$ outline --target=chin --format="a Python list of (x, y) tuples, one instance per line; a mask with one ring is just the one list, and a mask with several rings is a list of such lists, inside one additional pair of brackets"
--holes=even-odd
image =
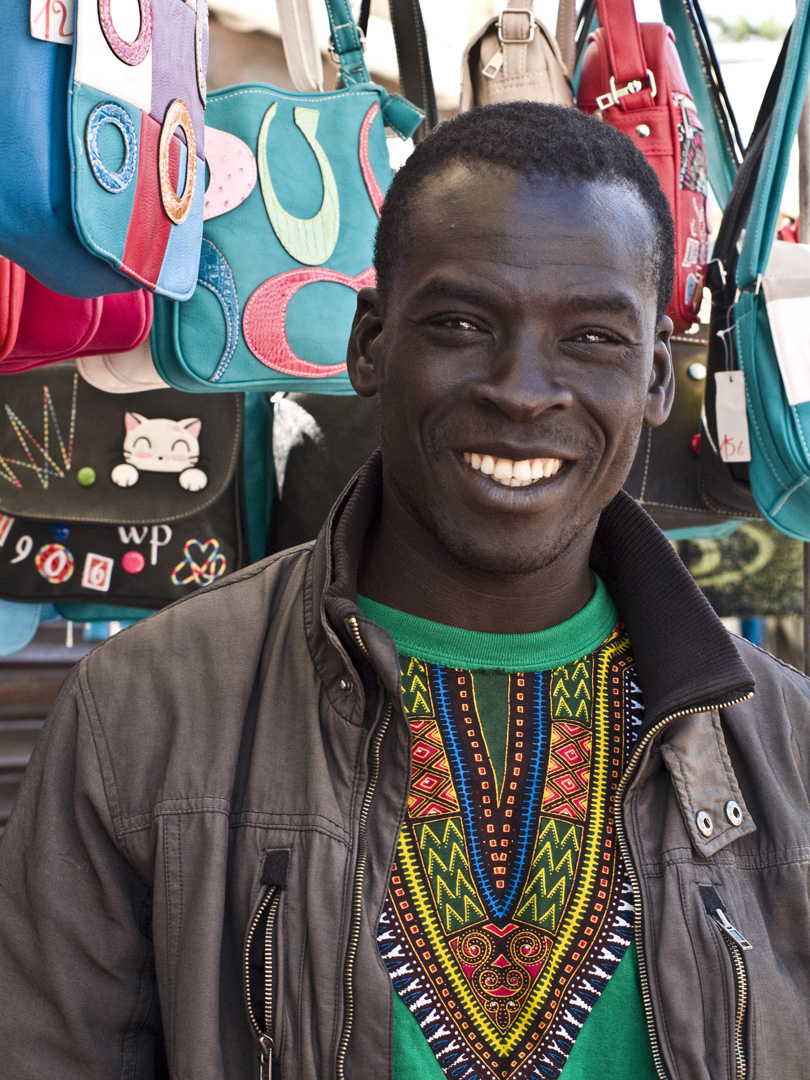
[(566, 552), (581, 530), (571, 530), (555, 538), (544, 538), (544, 542), (538, 543), (533, 536), (522, 540), (513, 534), (505, 539), (482, 544), (480, 537), (463, 536), (439, 522), (424, 522), (426, 526), (441, 546), (455, 562), (465, 569), (474, 571), (492, 578), (504, 578), (529, 575), (549, 567)]

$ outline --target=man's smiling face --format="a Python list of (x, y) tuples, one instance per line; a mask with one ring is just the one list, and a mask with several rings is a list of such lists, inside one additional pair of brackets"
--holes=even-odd
[(505, 170), (457, 165), (426, 181), (411, 205), (407, 249), (397, 253), (384, 309), (372, 293), (362, 296), (349, 359), (353, 382), (360, 393), (379, 393), (384, 482), (418, 528), (425, 530), (461, 565), (492, 575), (528, 573), (549, 565), (591, 526), (622, 484), (631, 465), (643, 421), (656, 425), (665, 419), (672, 396), (667, 320), (656, 321), (657, 284), (652, 273), (653, 228), (649, 212), (636, 194), (614, 184), (531, 181)]

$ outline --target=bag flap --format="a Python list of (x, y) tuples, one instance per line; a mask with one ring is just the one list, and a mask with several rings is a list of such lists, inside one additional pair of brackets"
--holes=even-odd
[(22, 307), (25, 283), (25, 271), (7, 258), (0, 256), (0, 360), (4, 359), (14, 347), (16, 341), (20, 316)]
[(0, 514), (52, 521), (122, 524), (154, 524), (178, 521), (204, 510), (221, 497), (234, 477), (242, 434), (242, 399), (238, 394), (190, 395), (169, 389), (111, 396), (81, 380), (72, 362), (0, 378)]

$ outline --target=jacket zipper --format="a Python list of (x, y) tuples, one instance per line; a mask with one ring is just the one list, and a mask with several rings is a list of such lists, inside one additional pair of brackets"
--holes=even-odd
[[(272, 1080), (272, 1057), (274, 1046), (273, 1032), (274, 1008), (274, 947), (275, 926), (280, 900), (280, 887), (270, 885), (251, 922), (245, 943), (244, 958), (244, 972), (245, 996), (248, 1015), (259, 1045), (259, 1080)], [(259, 1023), (252, 999), (250, 985), (250, 953), (257, 928), (266, 912), (267, 916), (265, 927), (264, 958), (264, 979), (265, 997), (263, 1025)]]
[(660, 1080), (668, 1080), (663, 1064), (655, 1023), (649, 986), (649, 980), (644, 953), (640, 885), (625, 833), (622, 812), (624, 794), (645, 748), (652, 738), (673, 720), (694, 713), (729, 707), (750, 699), (754, 696), (753, 691), (732, 701), (700, 705), (670, 714), (654, 726), (634, 749), (631, 759), (616, 789), (614, 808), (614, 816), (620, 849), (628, 874), (634, 900), (634, 920), (642, 997), (654, 1062)]
[(754, 948), (751, 944), (730, 920), (715, 889), (710, 886), (701, 886), (700, 890), (702, 899), (708, 915), (719, 929), (729, 954), (734, 974), (735, 992), (735, 1040), (736, 1074), (737, 1080), (745, 1080), (747, 1073), (744, 1038), (745, 1024), (748, 1000), (748, 977), (742, 953)]
[[(391, 719), (393, 704), (389, 699), (374, 737), (370, 753), (369, 780), (361, 807), (357, 839), (357, 855), (352, 893), (350, 929), (343, 977), (344, 997), (344, 1015), (342, 1031), (338, 1046), (336, 1065), (337, 1080), (345, 1080), (345, 1062), (354, 1019), (354, 1001), (353, 986), (354, 968), (361, 931), (362, 895), (367, 858), (366, 841), (366, 827), (371, 805), (379, 777), (380, 753), (381, 745)], [(361, 637), (356, 617), (350, 617), (348, 622), (354, 637), (363, 654), (370, 660), (370, 655)]]

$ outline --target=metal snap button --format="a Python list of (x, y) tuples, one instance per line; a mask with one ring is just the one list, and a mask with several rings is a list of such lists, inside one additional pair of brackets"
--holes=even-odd
[(696, 816), (696, 823), (699, 830), (704, 837), (710, 837), (714, 830), (713, 822), (711, 816), (704, 810), (700, 810)]
[(646, 124), (639, 124), (636, 128), (636, 133), (638, 137), (644, 138), (648, 137), (651, 133), (650, 127)]
[(341, 689), (344, 693), (348, 694), (352, 692), (352, 684), (348, 679), (342, 678), (339, 684)]
[(740, 806), (733, 800), (729, 800), (725, 805), (725, 811), (727, 818), (732, 825), (737, 826), (741, 824), (743, 816)]

